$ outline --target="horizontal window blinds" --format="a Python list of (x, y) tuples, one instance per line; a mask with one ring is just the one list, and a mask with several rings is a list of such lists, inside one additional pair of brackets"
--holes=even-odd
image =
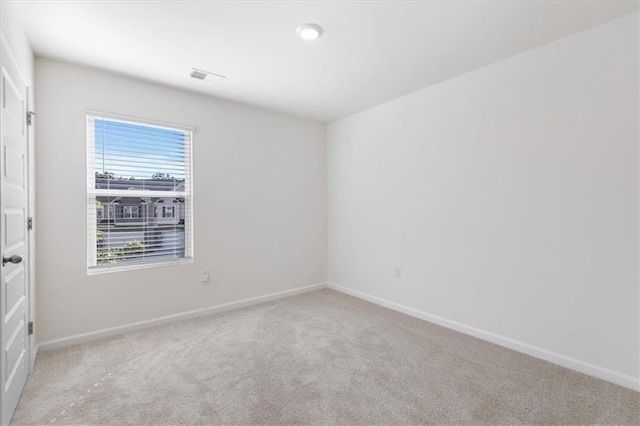
[(87, 224), (88, 268), (97, 269), (175, 260), (192, 257), (191, 158), (192, 131), (182, 130), (89, 115), (87, 121)]

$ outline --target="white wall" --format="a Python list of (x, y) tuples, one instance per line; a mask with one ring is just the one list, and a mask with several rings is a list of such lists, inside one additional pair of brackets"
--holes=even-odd
[[(326, 281), (326, 125), (126, 78), (87, 68), (39, 58), (36, 62), (38, 138), (37, 143), (38, 185), (38, 271), (37, 298), (39, 341), (45, 341), (292, 289)], [(135, 116), (194, 125), (194, 195), (195, 259), (193, 264), (89, 276), (86, 272), (86, 219), (85, 106)], [(211, 269), (211, 284), (200, 284), (200, 269)]]
[[(329, 255), (327, 280), (355, 291), (464, 324), (471, 327), (585, 363), (618, 377), (620, 383), (637, 382), (639, 357), (638, 232), (638, 16), (634, 13), (330, 124), (328, 130)], [(402, 267), (402, 279), (394, 279), (394, 266)]]

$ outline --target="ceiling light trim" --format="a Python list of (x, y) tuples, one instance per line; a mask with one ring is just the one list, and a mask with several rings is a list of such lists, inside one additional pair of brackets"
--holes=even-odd
[(312, 41), (316, 40), (321, 37), (323, 33), (323, 29), (318, 24), (312, 23), (306, 23), (301, 25), (296, 28), (296, 34), (302, 39), (306, 41)]

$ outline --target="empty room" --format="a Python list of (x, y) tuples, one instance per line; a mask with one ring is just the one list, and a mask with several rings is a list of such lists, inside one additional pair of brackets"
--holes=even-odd
[(317, 1), (1, 1), (0, 6), (0, 249), (3, 261), (0, 270), (0, 425), (515, 425), (640, 425), (640, 348), (639, 5), (637, 0)]

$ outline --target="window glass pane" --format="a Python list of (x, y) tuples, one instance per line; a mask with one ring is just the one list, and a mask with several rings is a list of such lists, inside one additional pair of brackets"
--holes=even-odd
[(88, 190), (89, 197), (88, 214), (89, 246), (88, 261), (89, 267), (102, 267), (150, 262), (183, 258), (191, 255), (191, 245), (189, 169), (191, 132), (129, 123), (88, 116), (88, 146), (91, 154), (88, 160), (89, 183)]
[(107, 197), (99, 196), (96, 201), (104, 207), (108, 206), (116, 213), (112, 218), (98, 217), (96, 229), (97, 265), (106, 265), (123, 264), (139, 261), (147, 261), (180, 258), (185, 256), (185, 208), (184, 197), (174, 198), (178, 204), (164, 209), (172, 212), (171, 216), (158, 217), (154, 215), (157, 205), (167, 201), (166, 199), (157, 197), (144, 198), (134, 197)]
[(95, 119), (95, 148), (94, 152), (95, 182), (95, 189), (171, 191), (185, 182), (186, 164), (185, 132), (101, 119)]

